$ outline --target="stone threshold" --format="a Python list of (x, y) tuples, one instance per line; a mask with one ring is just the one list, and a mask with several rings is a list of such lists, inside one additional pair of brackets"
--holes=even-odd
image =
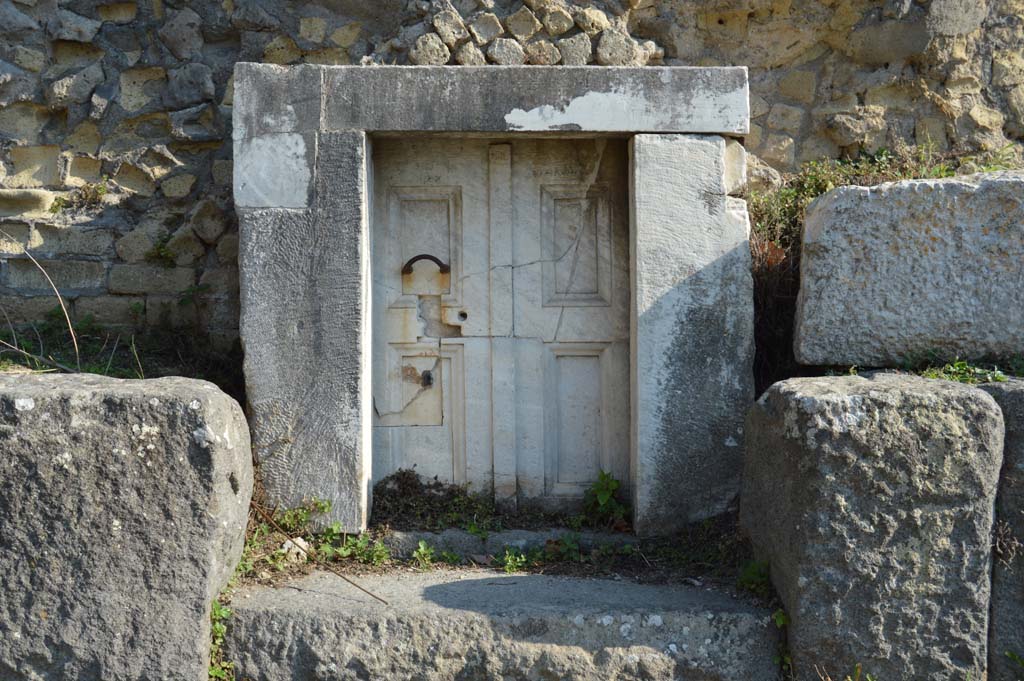
[(621, 679), (777, 680), (779, 634), (768, 612), (714, 591), (682, 586), (649, 586), (616, 581), (522, 574), (507, 575), (437, 570), (428, 572), (360, 576), (359, 583), (391, 604), (377, 602), (330, 573), (316, 573), (281, 588), (245, 587), (235, 593), (225, 649), (238, 677), (261, 681), (295, 681), (305, 679), (534, 679), (538, 678)]
[(393, 530), (381, 539), (395, 558), (409, 559), (417, 548), (420, 541), (424, 541), (438, 553), (445, 551), (457, 554), (465, 558), (478, 554), (502, 555), (507, 547), (519, 550), (524, 553), (534, 549), (543, 549), (549, 541), (558, 541), (570, 536), (578, 543), (580, 550), (585, 552), (604, 547), (620, 548), (624, 546), (639, 546), (640, 539), (631, 533), (590, 531), (575, 531), (567, 527), (553, 527), (534, 530), (513, 529), (475, 534), (465, 530), (452, 528), (437, 532), (427, 531), (405, 531)]

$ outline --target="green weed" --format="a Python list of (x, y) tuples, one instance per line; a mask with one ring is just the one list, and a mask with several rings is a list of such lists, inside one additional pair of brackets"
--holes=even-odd
[(762, 598), (770, 598), (772, 591), (772, 586), (770, 580), (770, 567), (768, 563), (763, 561), (752, 560), (744, 564), (740, 572), (737, 582), (738, 587)]
[(432, 567), (434, 560), (434, 549), (428, 545), (427, 541), (419, 540), (417, 549), (412, 553), (412, 559), (420, 569), (428, 569)]
[(619, 500), (618, 495), (621, 485), (620, 481), (604, 470), (599, 472), (598, 478), (584, 494), (584, 513), (590, 523), (596, 526), (610, 527), (625, 524), (629, 508)]
[(521, 551), (510, 547), (506, 547), (504, 556), (497, 559), (496, 564), (504, 570), (507, 574), (512, 574), (523, 571), (526, 567), (528, 563), (527, 556)]
[(1008, 380), (1006, 375), (996, 367), (987, 367), (975, 365), (963, 360), (957, 360), (939, 367), (928, 367), (920, 369), (917, 373), (926, 378), (939, 379), (969, 384), (976, 384), (992, 382), (1004, 382)]
[(211, 647), (209, 671), (209, 679), (223, 681), (233, 681), (235, 678), (233, 662), (225, 660), (223, 650), (223, 644), (227, 629), (227, 622), (232, 615), (232, 610), (217, 600), (213, 600), (211, 610)]
[(439, 556), (440, 560), (448, 565), (457, 566), (462, 564), (463, 560), (461, 556), (453, 552), (447, 551), (442, 551)]

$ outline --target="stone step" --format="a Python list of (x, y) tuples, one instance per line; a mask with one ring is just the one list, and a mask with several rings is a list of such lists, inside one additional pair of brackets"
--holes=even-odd
[(422, 680), (461, 679), (582, 679), (619, 680), (646, 679), (778, 681), (778, 665), (774, 660), (781, 639), (768, 611), (716, 592), (685, 586), (641, 585), (617, 581), (521, 574), (507, 575), (488, 571), (436, 570), (420, 573), (406, 572), (358, 577), (358, 582), (390, 603), (382, 605), (330, 573), (315, 573), (280, 588), (244, 587), (235, 596), (224, 652), (236, 663), (236, 677), (262, 681), (337, 681), (353, 679)]

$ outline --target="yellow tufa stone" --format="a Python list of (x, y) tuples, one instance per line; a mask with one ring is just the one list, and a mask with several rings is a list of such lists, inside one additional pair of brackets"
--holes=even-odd
[(33, 72), (40, 72), (45, 68), (47, 60), (46, 54), (40, 51), (20, 45), (14, 47), (14, 60), (15, 64), (23, 69)]
[(27, 144), (33, 144), (38, 143), (40, 134), (49, 119), (49, 114), (46, 108), (38, 105), (26, 102), (18, 102), (0, 109), (0, 134), (11, 139)]
[(361, 23), (351, 23), (337, 29), (331, 34), (330, 39), (334, 44), (342, 48), (348, 49), (357, 41), (362, 29)]
[(129, 23), (134, 20), (137, 14), (137, 6), (135, 2), (121, 2), (105, 5), (101, 5), (97, 8), (101, 20), (105, 22), (120, 23)]
[(114, 183), (128, 191), (146, 197), (152, 196), (155, 192), (155, 184), (147, 172), (133, 165), (126, 163), (122, 163), (113, 178)]
[(10, 158), (13, 168), (14, 174), (8, 178), (5, 183), (8, 187), (19, 188), (33, 188), (57, 185), (60, 181), (59, 162), (60, 152), (59, 147), (51, 145), (31, 146), (15, 147), (10, 150)]
[(299, 24), (299, 33), (301, 38), (310, 42), (319, 43), (323, 42), (327, 29), (327, 23), (323, 18), (317, 17), (301, 17)]
[(278, 36), (269, 42), (264, 50), (263, 61), (267, 63), (282, 65), (288, 64), (299, 60), (302, 56), (302, 52), (291, 38), (287, 36)]
[(73, 187), (79, 187), (88, 184), (93, 184), (99, 182), (102, 177), (101, 173), (102, 163), (99, 159), (78, 155), (80, 156), (73, 156), (70, 160), (66, 184)]
[(790, 72), (781, 78), (778, 85), (779, 93), (785, 97), (806, 104), (813, 104), (815, 97), (817, 78), (815, 73), (805, 70), (797, 70)]
[(188, 174), (182, 174), (170, 177), (164, 180), (161, 184), (161, 189), (164, 195), (169, 198), (182, 198), (188, 195), (195, 181), (195, 176)]
[(324, 65), (346, 65), (350, 63), (347, 51), (341, 48), (325, 48), (323, 49), (308, 52), (304, 58), (305, 63)]
[(64, 147), (69, 151), (86, 154), (94, 154), (98, 152), (101, 141), (101, 134), (96, 124), (90, 121), (86, 121), (78, 125), (74, 130), (64, 141)]
[(158, 95), (163, 83), (151, 85), (154, 81), (166, 81), (166, 71), (159, 67), (143, 67), (126, 70), (120, 74), (120, 95), (119, 102), (122, 108), (129, 112), (133, 112), (143, 108)]

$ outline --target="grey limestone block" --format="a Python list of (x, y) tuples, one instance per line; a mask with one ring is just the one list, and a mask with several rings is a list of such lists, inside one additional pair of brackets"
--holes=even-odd
[(740, 524), (751, 538), (756, 554), (770, 564), (771, 578), (789, 616), (788, 643), (798, 681), (819, 681), (815, 667), (837, 679), (853, 673), (856, 665), (876, 679), (986, 679), (993, 513), (1003, 450), (1003, 417), (995, 401), (986, 392), (960, 384), (905, 375), (881, 374), (793, 379), (774, 384), (749, 412)]
[(253, 478), (248, 429), (241, 406), (210, 383), (190, 379), (120, 380), (88, 375), (14, 375), (0, 378), (0, 678), (40, 681), (122, 679), (206, 680), (208, 675), (211, 603), (227, 582), (242, 552)]
[(819, 198), (808, 209), (804, 231), (794, 353), (801, 363), (815, 365), (901, 366), (905, 361), (936, 354), (942, 359), (1016, 355), (1024, 349), (1024, 172), (975, 175), (941, 180), (913, 180), (871, 187), (840, 187)]
[[(994, 681), (1017, 681), (1024, 677), (1024, 667), (1010, 658), (1010, 653), (1024, 660), (1024, 551), (1019, 550), (1016, 556), (997, 556), (993, 567), (989, 645), (989, 680)], [(1004, 458), (996, 505), (996, 520), (1004, 525), (1004, 538), (1009, 543), (1014, 539), (1024, 543), (1024, 380), (1012, 379), (1006, 382), (985, 384), (980, 387), (991, 395), (1001, 408), (1005, 424)]]
[(311, 176), (313, 201), (306, 210), (275, 208), (239, 210), (240, 232), (241, 338), (255, 454), (271, 502), (290, 508), (314, 497), (332, 502), (328, 522), (339, 520), (347, 531), (360, 531), (366, 524), (370, 467), (370, 412), (368, 358), (370, 344), (368, 210), (366, 201), (367, 171), (367, 138), (363, 132), (321, 134), (318, 141), (317, 166)]

